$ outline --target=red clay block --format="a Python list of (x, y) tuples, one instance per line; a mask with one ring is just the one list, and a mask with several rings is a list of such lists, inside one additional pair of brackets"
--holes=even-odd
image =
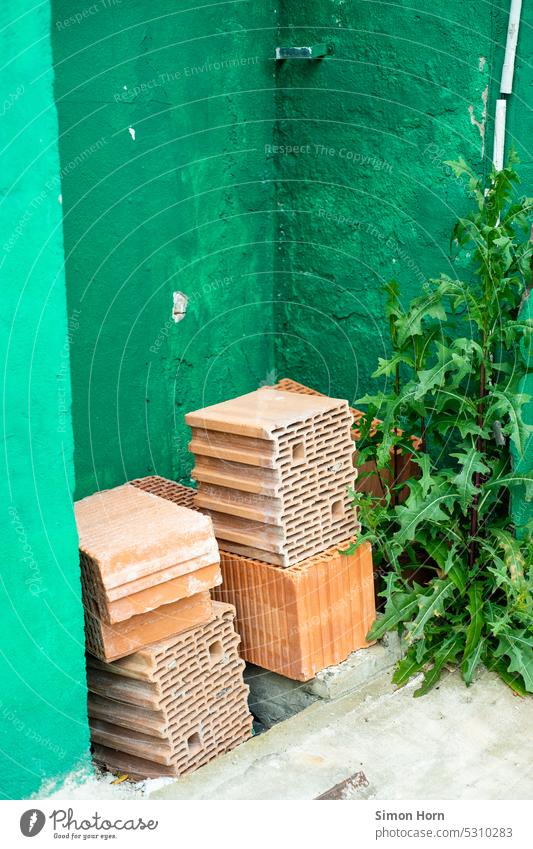
[(148, 493), (142, 493), (136, 488), (126, 484), (115, 488), (97, 493), (75, 503), (75, 513), (78, 530), (80, 550), (97, 562), (104, 586), (110, 588), (121, 586), (137, 579), (183, 563), (192, 565), (185, 571), (193, 571), (195, 558), (211, 554), (216, 563), (217, 553), (213, 538), (211, 524), (206, 517), (168, 503), (164, 506)]
[(348, 492), (355, 478), (351, 432), (352, 418), (346, 401), (318, 395), (307, 395), (264, 388), (243, 396), (187, 414), (186, 421), (192, 428), (191, 449), (195, 455), (195, 466), (192, 475), (199, 484), (194, 504), (212, 518), (216, 536), (223, 549), (287, 567), (344, 539), (356, 530), (357, 523)]
[(112, 625), (214, 587), (221, 580), (218, 548), (210, 519), (184, 507), (166, 502), (127, 484), (117, 488), (97, 493), (76, 503), (75, 510), (80, 542), (80, 559), (85, 603), (105, 624)]
[[(339, 546), (335, 546), (292, 567), (282, 569), (267, 563), (221, 550), (222, 584), (213, 592), (216, 599), (232, 603), (237, 611), (236, 627), (242, 637), (241, 656), (250, 662), (297, 680), (308, 680), (323, 668), (344, 661), (350, 653), (367, 645), (365, 636), (375, 618), (373, 572), (371, 548), (367, 543), (350, 555), (341, 555), (338, 550), (348, 548), (349, 541), (343, 541)], [(134, 485), (188, 507), (194, 499), (194, 490), (156, 476), (134, 481)]]
[(156, 610), (134, 616), (122, 622), (111, 625), (102, 622), (97, 613), (90, 605), (90, 600), (85, 599), (85, 620), (86, 642), (88, 651), (103, 660), (112, 661), (130, 654), (145, 646), (209, 621), (212, 615), (212, 602), (208, 591), (160, 607)]
[(199, 509), (195, 505), (195, 499), (196, 491), (194, 488), (182, 485), (163, 477), (154, 475), (155, 476), (148, 476), (130, 481), (131, 485), (150, 493), (156, 496), (193, 510)]
[[(237, 612), (236, 626), (242, 638), (241, 655), (247, 661), (296, 680), (307, 681), (323, 669), (345, 660), (352, 651), (368, 646), (365, 637), (375, 617), (373, 570), (370, 544), (364, 544), (352, 554), (343, 556), (335, 546), (288, 569), (280, 569), (267, 563), (226, 552), (221, 553), (222, 584), (215, 591), (214, 598), (235, 604)], [(347, 540), (341, 547), (346, 549), (349, 544)]]
[(123, 621), (141, 613), (157, 609), (162, 606), (212, 589), (222, 582), (222, 577), (219, 563), (215, 563), (149, 588), (108, 603), (109, 622), (114, 623)]
[(180, 776), (194, 770), (221, 754), (232, 749), (251, 736), (252, 719), (247, 704), (248, 689), (242, 678), (244, 663), (237, 654), (239, 638), (234, 629), (235, 610), (227, 604), (215, 603), (210, 621), (113, 663), (104, 663), (88, 657), (89, 719), (95, 759), (110, 769), (124, 771), (136, 779), (164, 775)]
[[(385, 494), (374, 462), (370, 461), (363, 464), (357, 464), (357, 451), (354, 456), (354, 460), (358, 473), (354, 488), (356, 491), (368, 493), (380, 497)], [(419, 477), (420, 469), (412, 460), (412, 455), (399, 450), (397, 463), (398, 471), (398, 481), (403, 482), (412, 477)], [(322, 394), (315, 390), (290, 379), (286, 378), (281, 380), (272, 388), (295, 393), (315, 396)], [(355, 425), (359, 423), (365, 414), (360, 410), (350, 407)], [(416, 450), (420, 449), (421, 443), (420, 437), (412, 436), (411, 441)], [(391, 475), (383, 470), (380, 476), (387, 484), (391, 483)], [(360, 431), (355, 427), (352, 431), (352, 438), (357, 442), (360, 437)], [(400, 500), (407, 496), (408, 490), (406, 486), (400, 494)], [(374, 420), (377, 425), (379, 420)]]

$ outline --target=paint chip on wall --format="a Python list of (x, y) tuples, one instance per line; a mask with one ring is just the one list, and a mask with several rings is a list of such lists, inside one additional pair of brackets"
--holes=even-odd
[(136, 135), (135, 129), (131, 127), (129, 127), (128, 130), (131, 137), (133, 141), (135, 141)]
[(485, 134), (487, 113), (488, 91), (488, 84), (483, 91), (481, 96), (483, 107), (481, 115), (481, 120), (476, 120), (474, 105), (470, 104), (468, 108), (472, 125), (477, 127), (480, 135), (482, 144), (481, 149), (481, 155), (483, 158), (485, 146)]
[(184, 293), (180, 292), (173, 292), (173, 304), (172, 317), (174, 322), (177, 323), (182, 320), (185, 316), (188, 304), (188, 297)]

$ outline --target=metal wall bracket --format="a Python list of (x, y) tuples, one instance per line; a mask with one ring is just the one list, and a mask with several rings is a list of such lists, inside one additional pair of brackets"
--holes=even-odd
[(277, 47), (275, 54), (276, 60), (297, 59), (318, 59), (323, 58), (332, 52), (331, 48), (325, 43), (308, 46), (296, 47)]

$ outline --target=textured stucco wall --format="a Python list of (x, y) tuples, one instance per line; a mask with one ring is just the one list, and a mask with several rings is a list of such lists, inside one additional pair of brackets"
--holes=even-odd
[[(492, 148), (491, 114), (501, 66), (507, 9), (484, 3), (452, 0), (417, 9), (410, 3), (348, 3), (323, 0), (220, 4), (188, 10), (189, 4), (139, 0), (53, 1), (51, 20), (45, 3), (30, 14), (19, 0), (0, 13), (5, 68), (2, 119), (8, 144), (1, 180), (4, 232), (1, 255), (3, 276), (13, 284), (2, 289), (1, 335), (5, 406), (2, 482), (5, 508), (0, 594), (0, 796), (25, 796), (45, 778), (67, 772), (87, 751), (83, 649), (76, 542), (71, 506), (73, 444), (70, 424), (69, 341), (71, 346), (78, 496), (150, 471), (186, 479), (190, 465), (183, 412), (287, 375), (351, 399), (367, 390), (377, 357), (384, 349), (381, 282), (396, 274), (406, 298), (415, 293), (428, 275), (454, 270), (448, 255), (449, 228), (468, 200), (442, 161), (460, 154), (482, 168), (483, 126), (488, 155)], [(531, 195), (533, 119), (531, 107), (533, 16), (526, 3), (508, 130), (522, 157), (523, 188)], [(323, 62), (273, 64), (274, 45), (331, 42), (335, 53)], [(52, 29), (60, 132), (58, 161), (49, 38)], [(182, 322), (171, 319), (174, 291), (186, 292), (190, 302)], [(59, 191), (62, 191), (69, 308), (65, 304)]]
[[(285, 44), (330, 43), (333, 54), (318, 62), (288, 61), (277, 67), (278, 151), (274, 164), (277, 182), (279, 248), (275, 289), (277, 338), (276, 365), (278, 372), (327, 392), (354, 400), (373, 388), (372, 373), (389, 342), (383, 315), (383, 283), (395, 276), (406, 301), (418, 293), (426, 278), (442, 273), (463, 276), (461, 265), (450, 258), (450, 236), (456, 218), (470, 206), (462, 184), (444, 163), (461, 155), (479, 171), (491, 166), (494, 104), (498, 95), (510, 4), (479, 3), (472, 0), (439, 0), (430, 4), (364, 2), (347, 4), (336, 0), (293, 0), (282, 5), (280, 41)], [(533, 195), (533, 8), (524, 3), (513, 92), (507, 109), (507, 149), (513, 144), (519, 153), (523, 193)], [(523, 519), (533, 517), (531, 503), (515, 497), (515, 509)], [(522, 459), (520, 468), (531, 468), (531, 457)]]
[[(467, 207), (463, 187), (450, 173), (443, 161), (461, 155), (481, 169), (483, 151), (493, 153), (490, 120), (491, 86), (501, 67), (494, 33), (502, 29), (502, 21), (494, 21), (490, 4), (456, 0), (440, 0), (431, 4), (362, 2), (342, 3), (332, 0), (285, 3), (282, 19), (283, 42), (301, 44), (326, 41), (332, 45), (334, 54), (320, 62), (287, 62), (278, 69), (279, 144), (300, 148), (297, 153), (280, 152), (276, 161), (279, 184), (279, 232), (283, 242), (278, 256), (283, 275), (278, 275), (278, 370), (321, 389), (354, 399), (370, 389), (370, 376), (387, 342), (383, 321), (383, 283), (395, 275), (406, 300), (419, 291), (426, 277), (455, 271), (449, 256), (450, 233), (456, 215)], [(489, 119), (483, 115), (487, 98)]]
[[(106, 0), (88, 7), (82, 0), (54, 0), (52, 27), (59, 118), (69, 310), (72, 320), (73, 408), (78, 496), (151, 471), (187, 480), (191, 463), (182, 415), (189, 409), (243, 392), (284, 374), (352, 400), (372, 387), (371, 374), (387, 343), (383, 325), (383, 283), (395, 274), (406, 299), (415, 294), (428, 276), (457, 271), (448, 254), (453, 219), (469, 205), (462, 186), (443, 162), (461, 154), (481, 170), (492, 153), (492, 113), (502, 64), (508, 9), (472, 0), (438, 0), (433, 4), (283, 0), (260, 3), (224, 3), (193, 8), (187, 3)], [(521, 153), (525, 181), (533, 175), (528, 139), (532, 137), (532, 11), (524, 8), (514, 96), (509, 106), (509, 136)], [(333, 45), (333, 55), (320, 62), (273, 62), (274, 45), (323, 42)], [(190, 297), (184, 320), (172, 321), (172, 297), (177, 290)]]
[(77, 540), (72, 509), (73, 472), (68, 343), (57, 141), (57, 117), (53, 102), (48, 3), (41, 4), (30, 13), (23, 0), (13, 0), (0, 8), (0, 40), (3, 64), (0, 80), (4, 100), (0, 107), (2, 131), (2, 168), (0, 174), (0, 205), (2, 221), (0, 311), (0, 361), (2, 365), (3, 426), (0, 477), (2, 524), (0, 539), (0, 798), (21, 798), (36, 790), (43, 780), (66, 773), (87, 755), (88, 747), (85, 674)]
[[(78, 496), (152, 470), (186, 480), (191, 465), (182, 413), (285, 375), (352, 399), (369, 390), (371, 373), (384, 349), (382, 283), (395, 274), (407, 300), (430, 275), (456, 271), (449, 255), (449, 236), (455, 217), (468, 206), (462, 184), (451, 176), (443, 160), (462, 154), (477, 168), (484, 167), (483, 152), (491, 154), (493, 105), (502, 62), (508, 10), (467, 0), (440, 0), (427, 9), (408, 4), (342, 3), (332, 0), (224, 4), (191, 10), (184, 4), (107, 1), (89, 14), (82, 1), (54, 0), (52, 25), (63, 181), (69, 308), (78, 325), (71, 341)], [(528, 145), (531, 25), (525, 13), (517, 75), (517, 93), (510, 106), (509, 129), (530, 173)], [(274, 45), (323, 42), (333, 45), (333, 55), (320, 62), (272, 61)], [(175, 325), (171, 317), (173, 291), (183, 291), (190, 299), (185, 319)]]
[[(72, 339), (73, 406), (77, 492), (79, 496), (152, 471), (186, 480), (191, 463), (182, 415), (189, 410), (252, 389), (273, 377), (272, 262), (275, 209), (265, 145), (273, 139), (275, 107), (272, 50), (277, 19), (273, 2), (205, 4), (109, 0), (84, 17), (85, 0), (54, 0), (52, 25), (64, 201), (64, 226), (69, 310), (76, 313), (78, 327)], [(172, 320), (173, 291), (183, 291), (190, 299), (186, 315), (178, 324)]]

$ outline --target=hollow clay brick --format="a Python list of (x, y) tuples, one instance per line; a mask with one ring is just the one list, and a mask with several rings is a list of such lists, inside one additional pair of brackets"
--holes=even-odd
[(126, 483), (118, 488), (97, 493), (76, 503), (75, 510), (80, 542), (80, 560), (85, 604), (104, 624), (112, 625), (212, 588), (221, 580), (218, 548), (210, 519), (184, 507), (164, 502)]
[(196, 458), (192, 475), (199, 485), (194, 504), (212, 518), (216, 537), (225, 550), (286, 567), (347, 538), (357, 529), (356, 515), (350, 504), (349, 487), (353, 486), (356, 473), (353, 464), (352, 418), (346, 401), (318, 395), (308, 395), (264, 388), (243, 396), (187, 414), (186, 419), (192, 430), (191, 448)]
[(126, 620), (110, 625), (102, 622), (97, 611), (92, 607), (90, 598), (84, 597), (86, 644), (88, 651), (103, 660), (111, 661), (129, 655), (143, 647), (208, 621), (212, 615), (212, 602), (209, 592), (203, 592), (160, 607), (149, 612), (134, 616)]
[(196, 491), (194, 488), (182, 485), (160, 476), (155, 475), (131, 480), (130, 484), (142, 490), (164, 499), (193, 510), (199, 509), (195, 505), (195, 499)]
[[(260, 561), (226, 552), (221, 552), (222, 583), (215, 591), (215, 598), (234, 604), (237, 610), (236, 626), (242, 638), (241, 655), (245, 660), (295, 680), (307, 681), (324, 668), (343, 662), (352, 651), (368, 646), (365, 637), (375, 617), (373, 569), (370, 544), (364, 544), (352, 554), (342, 555), (337, 545), (284, 570)], [(346, 541), (340, 549), (346, 549), (351, 541)]]
[(124, 771), (136, 779), (164, 775), (181, 776), (198, 768), (219, 755), (232, 749), (251, 736), (252, 718), (247, 705), (248, 688), (243, 681), (244, 662), (238, 656), (239, 637), (234, 628), (235, 611), (229, 604), (214, 603), (212, 616), (207, 623), (160, 642), (113, 663), (107, 663), (88, 657), (89, 720), (95, 759), (110, 769)]
[[(375, 618), (372, 557), (370, 545), (363, 545), (351, 555), (341, 555), (338, 548), (347, 549), (349, 540), (286, 569), (221, 550), (222, 584), (214, 591), (215, 598), (233, 604), (237, 611), (236, 627), (242, 638), (240, 652), (243, 659), (290, 678), (306, 681), (322, 669), (345, 660), (351, 652), (366, 646), (365, 636)], [(184, 506), (193, 505), (194, 490), (154, 476), (136, 480), (133, 484)]]
[[(355, 465), (358, 473), (354, 488), (356, 491), (368, 493), (380, 498), (384, 493), (376, 467), (375, 463), (371, 461), (358, 465), (357, 460), (357, 451), (354, 456)], [(412, 477), (419, 477), (420, 469), (412, 460), (412, 455), (398, 450), (398, 481), (403, 482)], [(315, 396), (322, 394), (315, 390), (290, 379), (286, 378), (281, 380), (272, 388), (295, 393)], [(358, 409), (350, 407), (354, 423), (357, 426), (365, 414)], [(421, 439), (412, 435), (411, 440), (414, 448), (418, 450), (421, 445)], [(391, 475), (386, 471), (381, 471), (381, 477), (386, 482), (391, 484)], [(356, 426), (352, 431), (352, 438), (357, 442), (360, 437), (360, 432)], [(404, 488), (400, 495), (400, 501), (408, 495), (408, 489)]]

